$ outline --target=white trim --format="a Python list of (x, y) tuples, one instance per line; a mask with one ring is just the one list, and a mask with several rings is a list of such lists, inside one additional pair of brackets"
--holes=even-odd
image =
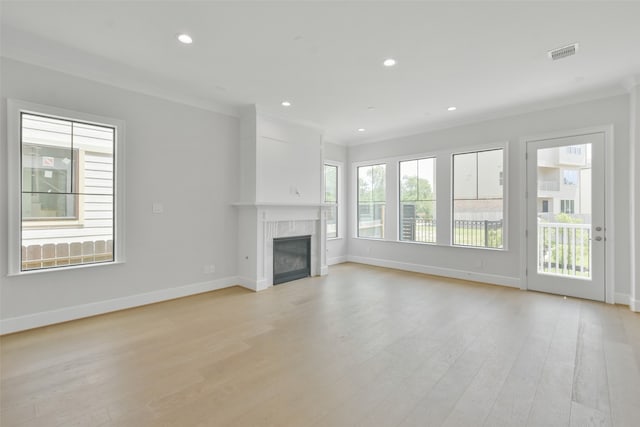
[[(484, 250), (489, 249), (507, 252), (509, 249), (509, 212), (508, 207), (509, 203), (508, 188), (509, 177), (508, 172), (509, 154), (508, 141), (504, 141), (500, 143), (485, 144), (469, 147), (463, 147), (459, 150), (451, 150), (449, 155), (451, 160), (450, 177), (450, 207), (449, 224), (450, 228), (449, 247), (467, 247), (466, 245), (454, 245), (454, 231), (453, 224), (455, 212), (453, 206), (455, 201), (454, 188), (455, 184), (454, 175), (455, 171), (454, 164), (454, 156), (464, 154), (474, 154), (485, 151), (503, 150), (503, 196), (502, 200), (503, 204), (503, 227), (502, 234), (503, 248), (473, 247)], [(478, 173), (476, 168), (476, 175)]]
[(472, 281), (515, 288), (520, 288), (520, 279), (515, 277), (473, 272), (462, 270), (425, 265), (401, 262), (375, 258), (347, 255), (348, 262), (371, 265), (401, 270), (452, 278)]
[[(323, 205), (331, 207), (336, 206), (336, 218), (337, 230), (336, 237), (327, 238), (327, 240), (335, 240), (343, 238), (345, 234), (344, 229), (346, 228), (346, 224), (342, 224), (342, 212), (347, 202), (341, 202), (342, 192), (344, 191), (345, 183), (344, 184), (345, 179), (341, 176), (344, 172), (344, 163), (339, 161), (329, 160), (322, 160), (322, 174), (323, 176), (321, 188), (322, 200)], [(337, 190), (336, 199), (336, 203), (334, 204), (327, 203), (324, 199), (326, 194), (326, 179), (324, 169), (325, 165), (328, 166), (336, 167), (336, 192)]]
[(636, 312), (640, 312), (640, 300), (636, 299), (633, 299), (629, 298), (629, 306), (631, 311)]
[[(20, 116), (22, 112), (32, 113), (95, 124), (112, 126), (115, 130), (114, 174), (115, 180), (114, 243), (114, 262), (109, 262), (65, 267), (65, 269), (103, 265), (109, 265), (126, 262), (125, 246), (125, 202), (126, 198), (125, 191), (125, 122), (118, 119), (13, 99), (7, 99), (8, 157), (8, 207), (9, 211), (8, 220), (8, 275), (18, 275), (26, 273), (21, 270), (20, 260), (21, 246), (21, 202), (20, 185), (21, 181)], [(41, 272), (49, 272), (56, 269), (52, 268), (45, 268)]]
[(327, 259), (327, 265), (329, 266), (338, 264), (348, 262), (348, 257), (345, 255), (341, 256), (339, 256)]
[(246, 289), (250, 290), (254, 292), (257, 292), (257, 287), (256, 280), (251, 279), (247, 277), (242, 276), (238, 276), (237, 279), (237, 284), (242, 287)]
[(230, 287), (238, 285), (238, 277), (233, 276), (205, 282), (202, 282), (118, 298), (79, 305), (0, 320), (0, 335), (17, 332), (25, 330), (112, 312), (188, 296)]
[(528, 227), (527, 218), (527, 207), (528, 203), (527, 184), (527, 180), (528, 172), (527, 167), (528, 163), (527, 158), (527, 140), (524, 138), (520, 138), (519, 143), (519, 150), (521, 150), (519, 163), (520, 177), (520, 221), (521, 227), (518, 231), (521, 237), (520, 242), (520, 290), (528, 290), (528, 283), (527, 270), (528, 266), (527, 251), (527, 245), (528, 241), (527, 232)]
[[(557, 131), (542, 134), (520, 137), (520, 143), (521, 149), (527, 152), (527, 143), (532, 142), (600, 133), (605, 135), (605, 158), (604, 162), (605, 190), (606, 201), (605, 206), (605, 228), (607, 237), (605, 241), (605, 303), (615, 304), (615, 259), (614, 244), (615, 238), (614, 219), (615, 215), (614, 208), (614, 201), (615, 181), (613, 172), (614, 168), (614, 126), (610, 124), (569, 130)], [(521, 246), (521, 275), (523, 289), (528, 289), (528, 281), (525, 273), (527, 266), (527, 241), (524, 237), (524, 231), (527, 227), (527, 199), (522, 197), (521, 209), (523, 220), (521, 232), (524, 240)], [(527, 187), (527, 178), (526, 161), (522, 155), (521, 160), (526, 165), (521, 169), (525, 175), (521, 175), (521, 190), (524, 195)]]
[(456, 119), (447, 117), (437, 121), (420, 124), (409, 125), (392, 131), (378, 133), (369, 137), (360, 139), (348, 138), (336, 139), (329, 133), (328, 137), (333, 138), (336, 143), (350, 147), (358, 146), (414, 137), (427, 133), (433, 133), (463, 127), (470, 126), (475, 124), (522, 116), (532, 113), (553, 109), (569, 107), (588, 102), (593, 102), (626, 94), (630, 89), (621, 81), (612, 85), (569, 96), (561, 96), (536, 102), (517, 105), (512, 105), (507, 107)]
[(614, 295), (614, 302), (615, 304), (619, 304), (629, 306), (630, 304), (631, 299), (629, 294), (625, 293), (617, 293), (617, 291)]

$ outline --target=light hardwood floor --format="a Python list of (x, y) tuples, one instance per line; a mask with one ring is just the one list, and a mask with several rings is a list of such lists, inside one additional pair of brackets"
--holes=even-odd
[(257, 294), (238, 287), (1, 337), (1, 426), (187, 426), (198, 425), (233, 426), (479, 426), (577, 426), (598, 425), (637, 426), (640, 419), (640, 316), (624, 307), (354, 264), (333, 265), (328, 276), (287, 283)]

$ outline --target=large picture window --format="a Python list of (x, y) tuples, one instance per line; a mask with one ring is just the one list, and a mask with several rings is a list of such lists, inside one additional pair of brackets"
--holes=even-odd
[(454, 245), (494, 248), (503, 248), (504, 226), (504, 196), (503, 175), (504, 149), (489, 150), (463, 153), (453, 155), (453, 213), (452, 236)]
[(109, 119), (102, 123), (93, 116), (70, 112), (49, 107), (10, 101), (10, 154), (17, 162), (11, 164), (11, 189), (10, 220), (11, 228), (17, 227), (17, 232), (10, 230), (10, 243), (17, 253), (10, 253), (10, 273), (110, 262), (116, 261), (117, 235), (118, 213), (123, 211), (117, 209), (118, 169), (116, 163), (117, 146), (121, 122)]
[(425, 158), (413, 160), (401, 161), (399, 165), (400, 171), (400, 226), (399, 234), (400, 240), (432, 243), (436, 242), (436, 199), (435, 176), (435, 158)]
[(379, 238), (384, 238), (384, 225), (386, 201), (386, 164), (379, 164), (377, 165), (362, 166), (357, 168), (358, 194), (357, 225), (358, 237)]
[(324, 164), (324, 178), (325, 186), (324, 203), (331, 205), (327, 210), (326, 225), (327, 238), (338, 238), (338, 165)]

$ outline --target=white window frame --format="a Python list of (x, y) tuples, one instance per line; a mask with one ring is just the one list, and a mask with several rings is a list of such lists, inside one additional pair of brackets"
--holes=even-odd
[(343, 231), (346, 227), (342, 224), (341, 215), (341, 199), (343, 196), (343, 179), (342, 177), (344, 164), (340, 162), (329, 160), (323, 160), (323, 174), (322, 185), (323, 203), (327, 203), (324, 198), (326, 194), (326, 179), (324, 173), (324, 166), (330, 166), (337, 167), (337, 171), (336, 182), (337, 186), (336, 203), (335, 202), (336, 210), (336, 237), (327, 237), (327, 240), (333, 240), (342, 239), (344, 235)]
[(438, 182), (437, 178), (438, 170), (438, 164), (442, 156), (442, 154), (438, 152), (433, 152), (429, 153), (426, 153), (396, 158), (396, 166), (397, 170), (396, 183), (398, 188), (397, 192), (396, 205), (397, 213), (396, 217), (397, 237), (396, 242), (403, 243), (435, 246), (439, 245), (438, 239), (437, 224), (436, 227), (436, 240), (433, 242), (426, 242), (406, 240), (401, 240), (401, 228), (400, 224), (401, 212), (401, 172), (400, 163), (408, 161), (413, 161), (427, 159), (433, 159), (436, 185), (436, 190), (434, 194), (434, 198), (436, 209), (436, 221), (438, 221), (438, 217), (437, 213), (438, 209)]
[(384, 221), (382, 224), (384, 237), (380, 238), (374, 237), (367, 237), (359, 236), (359, 197), (358, 174), (358, 168), (363, 167), (385, 165), (385, 209), (387, 209), (389, 205), (388, 177), (389, 173), (389, 164), (392, 159), (379, 159), (381, 160), (376, 160), (361, 162), (356, 162), (352, 163), (352, 183), (351, 187), (353, 192), (352, 198), (355, 202), (353, 215), (351, 215), (353, 223), (351, 234), (353, 238), (358, 239), (380, 241), (390, 241), (386, 233), (388, 226), (386, 216)]
[[(508, 165), (509, 155), (508, 145), (505, 141), (504, 143), (486, 144), (474, 146), (462, 147), (451, 151), (449, 156), (450, 160), (450, 211), (449, 220), (450, 226), (449, 247), (496, 251), (507, 251), (509, 238), (508, 227), (508, 197), (509, 191), (508, 187), (509, 177)], [(489, 151), (503, 149), (503, 211), (503, 244), (502, 248), (498, 248), (478, 246), (474, 246), (458, 245), (454, 244), (454, 230), (453, 223), (455, 211), (454, 208), (455, 197), (454, 190), (454, 156), (462, 154), (475, 153), (483, 151)]]
[[(7, 99), (8, 158), (8, 240), (8, 276), (49, 273), (56, 271), (82, 268), (86, 268), (125, 263), (125, 184), (125, 159), (124, 155), (125, 123), (121, 120), (44, 105), (13, 99)], [(115, 176), (114, 195), (115, 208), (114, 213), (114, 261), (89, 264), (80, 264), (23, 271), (21, 269), (21, 136), (21, 113), (29, 113), (69, 120), (78, 121), (99, 125), (106, 125), (115, 128), (114, 178)]]

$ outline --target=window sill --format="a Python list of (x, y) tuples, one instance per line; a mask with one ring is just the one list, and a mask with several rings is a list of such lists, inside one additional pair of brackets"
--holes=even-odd
[(26, 229), (56, 228), (73, 228), (84, 227), (84, 221), (69, 219), (71, 220), (47, 220), (43, 221), (35, 220), (23, 220), (23, 228)]
[(471, 249), (487, 251), (503, 252), (507, 252), (509, 248), (497, 248), (485, 247), (469, 246), (457, 245), (432, 243), (428, 242), (423, 242), (400, 240), (388, 240), (381, 238), (375, 238), (357, 237), (353, 237), (353, 239), (359, 240), (384, 242), (404, 244), (425, 246), (445, 248), (452, 248)]
[(53, 267), (49, 267), (38, 269), (29, 270), (13, 272), (8, 273), (6, 277), (15, 277), (31, 275), (38, 274), (48, 273), (60, 271), (68, 271), (72, 270), (92, 268), (124, 264), (126, 261), (111, 261), (107, 262), (102, 262), (82, 264), (71, 265), (67, 266)]

